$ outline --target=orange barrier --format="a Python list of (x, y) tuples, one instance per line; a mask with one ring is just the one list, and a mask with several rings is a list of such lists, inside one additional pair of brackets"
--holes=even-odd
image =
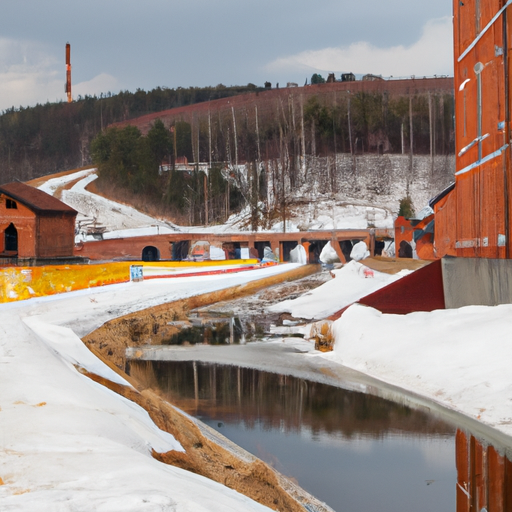
[(238, 268), (231, 268), (184, 273), (153, 275), (145, 278), (182, 277), (196, 275), (205, 275), (238, 271), (256, 268), (257, 260), (230, 260), (228, 261), (178, 262), (110, 262), (101, 264), (83, 265), (67, 265), (31, 267), (8, 267), (0, 268), (0, 303), (5, 303), (95, 287), (126, 282), (130, 281), (130, 270), (132, 265), (139, 265), (145, 268), (155, 270), (160, 269), (177, 269), (209, 267), (216, 266), (238, 265)]
[(130, 263), (109, 263), (94, 265), (72, 265), (29, 267), (9, 267), (0, 269), (0, 303), (10, 302), (45, 296), (104, 285), (126, 282), (130, 280)]

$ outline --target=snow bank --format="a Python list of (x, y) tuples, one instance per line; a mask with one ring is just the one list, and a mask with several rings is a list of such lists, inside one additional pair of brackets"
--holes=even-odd
[(294, 249), (290, 251), (290, 262), (293, 263), (298, 263), (303, 265), (307, 264), (307, 257), (305, 249), (301, 244), (298, 244)]
[(473, 306), (450, 310), (440, 310), (427, 313), (419, 312), (403, 315), (389, 315), (357, 304), (350, 307), (334, 325), (334, 330), (336, 342), (334, 352), (324, 356), (333, 360), (387, 382), (428, 397), (449, 408), (456, 409), (512, 436), (512, 416), (510, 410), (510, 402), (512, 398), (512, 380), (510, 376), (510, 333), (512, 329), (512, 304), (493, 307)]
[(323, 248), (320, 254), (319, 258), (322, 263), (326, 264), (330, 264), (339, 263), (340, 259), (332, 246), (330, 240)]
[[(61, 188), (69, 183), (81, 178), (90, 175), (91, 173), (95, 173), (96, 169), (94, 168), (80, 171), (74, 173), (59, 177), (50, 179), (43, 183), (38, 188), (48, 194), (53, 195)], [(92, 175), (96, 176), (95, 174)]]
[(356, 261), (360, 261), (370, 256), (370, 253), (366, 244), (364, 241), (360, 241), (354, 245), (350, 254), (351, 259)]
[(159, 462), (152, 457), (152, 450), (159, 452), (183, 449), (173, 436), (158, 429), (144, 409), (86, 377), (76, 368), (82, 368), (124, 385), (128, 384), (86, 349), (76, 334), (89, 332), (113, 317), (175, 299), (244, 283), (291, 269), (297, 265), (284, 265), (232, 275), (174, 279), (172, 288), (166, 279), (110, 286), (97, 290), (85, 290), (42, 299), (33, 299), (16, 304), (0, 305), (0, 422), (0, 477), (5, 485), (0, 485), (1, 511), (17, 510), (103, 512), (113, 511), (134, 512), (155, 512), (163, 510), (185, 512), (255, 512), (269, 509), (211, 480)]
[(331, 271), (336, 278), (327, 282), (321, 286), (295, 299), (286, 300), (268, 308), (272, 312), (287, 312), (296, 318), (317, 319), (323, 319), (333, 314), (364, 296), (374, 292), (386, 285), (399, 279), (410, 272), (405, 271), (392, 275), (374, 271), (372, 277), (365, 276), (365, 266), (355, 261), (351, 261), (340, 269)]

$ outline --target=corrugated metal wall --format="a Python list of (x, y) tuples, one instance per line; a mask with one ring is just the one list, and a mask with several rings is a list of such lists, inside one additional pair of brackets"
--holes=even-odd
[(510, 63), (510, 39), (509, 4), (502, 0), (487, 0), (465, 1), (454, 0), (454, 33), (456, 124), (456, 186), (449, 199), (445, 202), (443, 214), (436, 216), (436, 256), (454, 253), (458, 256), (471, 257), (504, 258), (510, 256), (510, 146), (510, 89), (508, 76)]

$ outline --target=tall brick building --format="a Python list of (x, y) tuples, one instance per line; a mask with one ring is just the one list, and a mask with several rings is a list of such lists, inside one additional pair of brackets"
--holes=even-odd
[(23, 259), (34, 258), (60, 258), (73, 256), (76, 211), (59, 200), (40, 190), (20, 182), (15, 182), (0, 186), (0, 257), (6, 257)]

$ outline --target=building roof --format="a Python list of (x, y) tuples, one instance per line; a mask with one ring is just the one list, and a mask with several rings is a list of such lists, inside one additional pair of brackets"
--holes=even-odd
[(443, 190), (434, 197), (434, 198), (430, 199), (429, 204), (429, 205), (432, 209), (436, 203), (437, 203), (452, 191), (455, 187), (455, 182), (454, 182), (449, 185)]
[(0, 185), (0, 192), (22, 204), (33, 211), (40, 213), (62, 213), (68, 215), (76, 215), (77, 211), (56, 198), (38, 189), (21, 182), (13, 182), (5, 185)]

